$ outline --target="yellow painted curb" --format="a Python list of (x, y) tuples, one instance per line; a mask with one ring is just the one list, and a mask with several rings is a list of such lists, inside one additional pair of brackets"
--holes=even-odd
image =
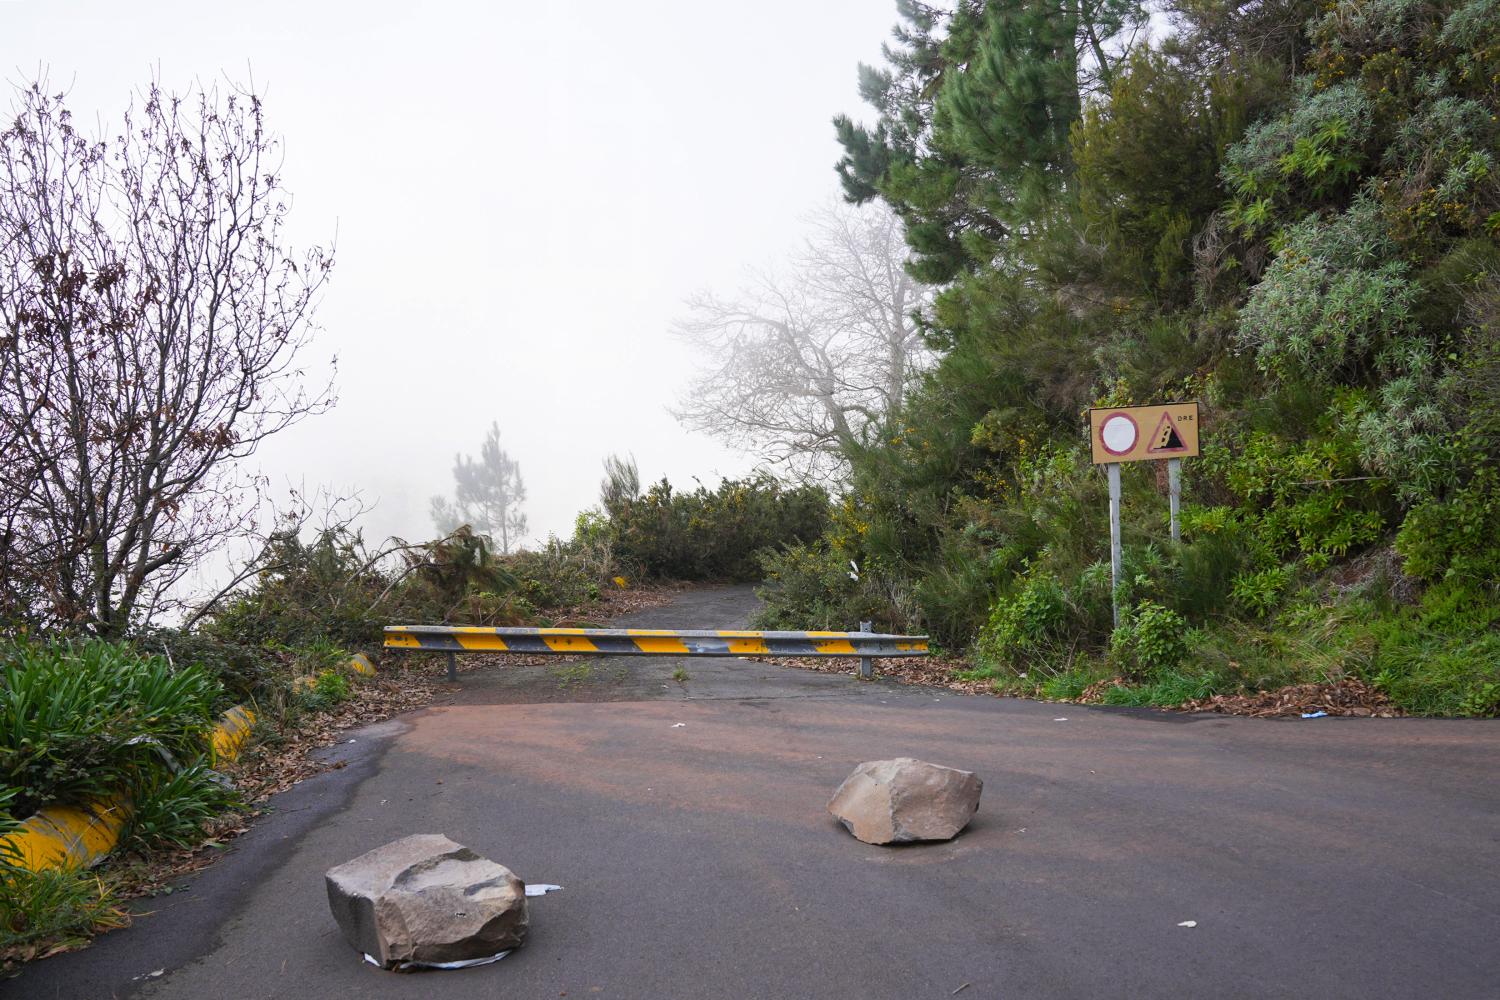
[[(352, 672), (365, 677), (375, 677), (378, 671), (372, 659), (364, 653), (356, 654), (343, 664), (346, 669)], [(318, 674), (310, 674), (293, 678), (292, 687), (294, 691), (301, 691), (313, 686), (317, 680)]]
[(49, 806), (23, 823), (20, 832), (4, 839), (4, 845), (15, 852), (21, 866), (33, 871), (91, 866), (104, 858), (116, 845), (129, 814), (122, 796), (85, 807)]
[(226, 712), (223, 718), (216, 726), (211, 736), (211, 742), (214, 760), (235, 760), (249, 736), (257, 717), (253, 710), (245, 706), (235, 706)]
[[(0, 850), (13, 855), (20, 866), (32, 871), (49, 869), (90, 867), (104, 859), (115, 847), (129, 815), (129, 806), (122, 795), (83, 806), (48, 806), (22, 823), (20, 831), (0, 840)], [(214, 760), (232, 760), (237, 757), (249, 735), (256, 717), (254, 711), (245, 706), (236, 706), (227, 711), (210, 736)]]
[[(121, 795), (82, 807), (60, 806), (46, 807), (23, 823), (19, 832), (0, 839), (0, 853), (14, 854), (20, 865), (32, 871), (54, 868), (89, 867), (104, 859), (117, 845), (129, 813), (128, 804)], [(257, 717), (251, 707), (240, 705), (228, 710), (209, 736), (214, 761), (236, 759), (247, 741)], [(350, 668), (366, 676), (375, 675), (374, 663), (365, 654), (357, 654), (349, 663)]]

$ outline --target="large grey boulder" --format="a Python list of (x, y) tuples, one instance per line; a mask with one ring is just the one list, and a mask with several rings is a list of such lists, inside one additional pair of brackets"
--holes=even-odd
[(529, 924), (524, 882), (507, 869), (440, 835), (420, 834), (396, 840), (327, 871), (326, 884), (332, 913), (350, 944), (388, 968), (407, 963), (438, 964), (486, 959), (523, 944)]
[(862, 762), (839, 787), (828, 804), (828, 811), (862, 842), (880, 845), (925, 840), (950, 840), (968, 824), (977, 810), (983, 783), (974, 773), (937, 765), (910, 758)]

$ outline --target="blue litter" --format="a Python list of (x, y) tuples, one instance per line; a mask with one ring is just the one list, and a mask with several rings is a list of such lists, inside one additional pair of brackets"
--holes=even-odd
[(1300, 718), (1307, 719), (1325, 717), (1329, 714), (1325, 711), (1320, 710), (1312, 713), (1303, 713)]

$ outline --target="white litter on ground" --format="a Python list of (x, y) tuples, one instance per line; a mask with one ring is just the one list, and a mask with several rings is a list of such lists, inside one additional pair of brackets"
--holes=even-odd
[[(466, 960), (443, 963), (409, 962), (401, 962), (394, 964), (391, 968), (395, 971), (405, 971), (413, 969), (429, 969), (448, 970), (470, 968), (494, 963), (499, 961), (511, 953), (509, 949), (492, 956)], [(366, 953), (364, 957), (366, 961), (379, 967), (380, 963), (372, 956)]]
[(678, 723), (674, 724), (669, 728), (681, 728), (685, 727), (686, 723)]
[(1177, 924), (1178, 927), (1193, 928), (1197, 926), (1197, 922), (1193, 920), (1186, 920), (1188, 921), (1183, 921)]
[(533, 897), (542, 896), (550, 892), (561, 890), (564, 887), (554, 884), (536, 883), (526, 885), (525, 894), (528, 897)]

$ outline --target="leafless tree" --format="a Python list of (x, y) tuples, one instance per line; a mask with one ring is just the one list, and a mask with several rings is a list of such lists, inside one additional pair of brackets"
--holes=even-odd
[(45, 80), (19, 90), (11, 121), (0, 135), (0, 447), (0, 611), (46, 625), (83, 628), (113, 637), (154, 617), (176, 601), (174, 587), (201, 557), (243, 531), (260, 485), (239, 465), (267, 438), (331, 404), (331, 368), (309, 384), (298, 364), (310, 336), (312, 307), (333, 263), (322, 247), (294, 255), (282, 238), (290, 201), (280, 182), (279, 142), (265, 131), (261, 100), (250, 91), (197, 88), (176, 96), (153, 84), (138, 96), (114, 137), (88, 137), (77, 129), (62, 95), (51, 95)]
[(867, 445), (884, 417), (897, 411), (909, 382), (931, 359), (914, 316), (928, 306), (931, 292), (905, 272), (907, 250), (899, 220), (879, 202), (859, 209), (840, 203), (813, 214), (814, 233), (782, 274), (760, 273), (731, 299), (703, 293), (688, 300), (689, 314), (677, 324), (678, 333), (700, 348), (709, 362), (680, 403), (676, 415), (687, 427), (714, 435), (806, 480), (839, 480), (847, 469), (847, 458)]

